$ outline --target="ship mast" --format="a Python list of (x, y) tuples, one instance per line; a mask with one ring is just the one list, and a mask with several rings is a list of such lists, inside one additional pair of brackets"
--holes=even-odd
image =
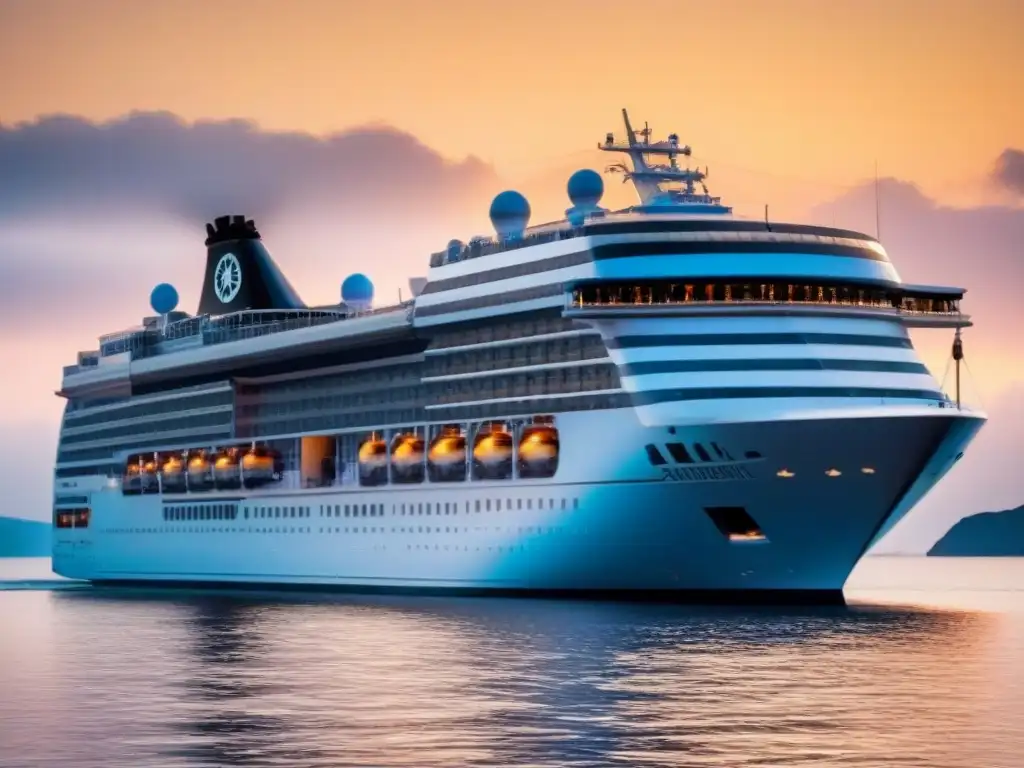
[[(597, 144), (600, 150), (627, 154), (632, 162), (632, 170), (622, 162), (607, 167), (608, 172), (624, 174), (624, 181), (632, 181), (643, 206), (686, 206), (700, 212), (729, 213), (731, 209), (721, 204), (721, 197), (711, 197), (705, 182), (708, 170), (690, 169), (688, 161), (685, 168), (680, 167), (678, 156), (691, 157), (692, 151), (689, 145), (680, 146), (678, 134), (670, 134), (666, 141), (650, 142), (652, 131), (646, 122), (643, 129), (635, 131), (632, 126), (626, 109), (622, 109), (627, 139), (626, 143), (617, 143), (613, 133), (607, 133), (604, 143)], [(657, 163), (653, 158), (667, 158), (668, 163)], [(701, 186), (701, 192), (696, 191), (697, 184)]]

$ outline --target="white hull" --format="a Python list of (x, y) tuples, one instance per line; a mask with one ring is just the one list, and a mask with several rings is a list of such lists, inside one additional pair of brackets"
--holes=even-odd
[[(561, 457), (556, 479), (448, 483), (362, 488), (354, 486), (298, 491), (123, 496), (118, 488), (91, 493), (91, 525), (84, 529), (55, 529), (54, 570), (61, 575), (95, 581), (323, 587), (346, 589), (625, 594), (639, 597), (652, 593), (838, 594), (857, 561), (954, 463), (983, 422), (983, 418), (953, 409), (924, 406), (875, 406), (870, 409), (782, 419), (678, 427), (641, 425), (633, 409), (559, 415)], [(731, 541), (704, 510), (710, 507), (742, 507), (764, 532), (765, 540)], [(164, 509), (200, 504), (238, 505), (235, 519), (166, 520)], [(730, 458), (700, 461), (693, 451), (694, 444), (718, 445)], [(687, 444), (693, 463), (679, 463), (671, 459), (666, 443)], [(301, 509), (295, 517), (263, 517), (260, 509)], [(652, 463), (647, 445), (657, 446), (666, 463)], [(345, 505), (361, 514), (344, 516)], [(784, 467), (793, 477), (778, 477)]]

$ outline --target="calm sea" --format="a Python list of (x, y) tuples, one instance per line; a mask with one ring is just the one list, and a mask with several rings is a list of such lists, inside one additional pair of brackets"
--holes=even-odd
[(0, 766), (9, 767), (388, 766), (897, 766), (1019, 768), (1024, 764), (1024, 560), (869, 558), (852, 578), (851, 608), (748, 609), (472, 599), (225, 595), (82, 590), (49, 581), (48, 561), (0, 561)]

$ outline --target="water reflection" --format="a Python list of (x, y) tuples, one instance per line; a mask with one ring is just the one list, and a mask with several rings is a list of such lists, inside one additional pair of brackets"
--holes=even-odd
[[(288, 690), (259, 673), (259, 661), (267, 642), (261, 631), (260, 606), (220, 597), (192, 599), (181, 604), (185, 636), (183, 675), (171, 684), (182, 689), (175, 694), (177, 699), (188, 704), (180, 718), (169, 721), (168, 728), (181, 734), (181, 738), (162, 745), (161, 753), (180, 762), (182, 758), (196, 765), (249, 765), (248, 757), (277, 751), (288, 742), (288, 719), (274, 713), (251, 709), (250, 703)], [(308, 757), (318, 761), (322, 756), (315, 752)]]
[(45, 632), (21, 636), (13, 658), (55, 654), (63, 660), (51, 668), (36, 668), (35, 684), (51, 691), (41, 700), (5, 686), (6, 671), (0, 670), (0, 687), (17, 693), (0, 698), (0, 720), (17, 707), (23, 711), (16, 761), (6, 762), (0, 725), (0, 765), (29, 766), (73, 758), (75, 766), (485, 766), (514, 766), (867, 765), (950, 766), (1007, 764), (1020, 742), (1020, 687), (999, 685), (1001, 665), (1020, 659), (1024, 637), (1004, 630), (1008, 617), (990, 614), (863, 608), (782, 611), (552, 602), (423, 599), (200, 596), (184, 593), (66, 593), (23, 595), (47, 601)]

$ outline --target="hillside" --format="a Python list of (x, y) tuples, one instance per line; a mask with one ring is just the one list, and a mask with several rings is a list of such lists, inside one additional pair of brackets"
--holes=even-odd
[(992, 556), (1013, 556), (1024, 557), (1024, 505), (1014, 509), (997, 512), (985, 512), (966, 517), (957, 522), (928, 552), (928, 556), (964, 556), (969, 557)]

